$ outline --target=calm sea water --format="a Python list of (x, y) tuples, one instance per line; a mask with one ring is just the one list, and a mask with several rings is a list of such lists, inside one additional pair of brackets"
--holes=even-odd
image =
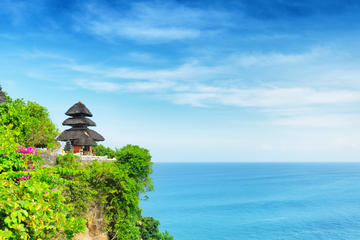
[(141, 203), (144, 216), (153, 216), (161, 221), (161, 231), (166, 229), (178, 240), (349, 240), (360, 240), (360, 164), (346, 163), (342, 164), (336, 163), (235, 163), (205, 163), (177, 164), (155, 163), (153, 175), (155, 190), (147, 195), (151, 198)]

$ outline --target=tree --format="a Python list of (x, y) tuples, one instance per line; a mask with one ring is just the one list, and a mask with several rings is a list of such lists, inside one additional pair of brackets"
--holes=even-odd
[(163, 232), (159, 232), (158, 226), (160, 225), (160, 222), (154, 218), (152, 217), (143, 217), (141, 222), (140, 229), (141, 239), (144, 240), (173, 240), (174, 238), (168, 232), (168, 231)]
[(152, 172), (152, 167), (151, 156), (148, 150), (140, 147), (136, 145), (131, 145), (129, 144), (124, 147), (116, 151), (115, 156), (119, 165), (126, 168), (130, 177), (136, 180), (140, 184), (140, 188), (143, 193), (147, 190), (152, 190), (153, 186), (151, 184), (151, 180), (150, 175)]
[(40, 147), (55, 148), (59, 147), (59, 143), (54, 138), (60, 133), (48, 116), (49, 114), (46, 108), (41, 106), (34, 102), (25, 102), (21, 99), (11, 100), (9, 97), (9, 101), (0, 104), (0, 133), (10, 129), (12, 134), (11, 138), (19, 145)]
[(96, 156), (107, 156), (109, 158), (114, 158), (115, 154), (115, 151), (113, 150), (109, 147), (106, 148), (106, 147), (100, 144), (95, 147), (95, 152)]

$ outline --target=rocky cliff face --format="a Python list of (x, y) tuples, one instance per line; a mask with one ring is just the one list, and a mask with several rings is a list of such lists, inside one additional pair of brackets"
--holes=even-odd
[(85, 233), (81, 234), (77, 234), (73, 239), (74, 240), (109, 240), (107, 233), (104, 230), (104, 222), (100, 212), (100, 210), (96, 204), (93, 204), (90, 208), (88, 213)]

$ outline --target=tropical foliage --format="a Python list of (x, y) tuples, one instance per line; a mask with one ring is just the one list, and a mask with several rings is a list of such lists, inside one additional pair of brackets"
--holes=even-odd
[(111, 147), (106, 147), (100, 144), (95, 147), (95, 154), (98, 156), (107, 156), (109, 158), (113, 158), (115, 157), (115, 153), (116, 149), (115, 151), (110, 148)]
[(160, 233), (158, 227), (160, 223), (160, 222), (152, 217), (146, 217), (142, 219), (140, 227), (141, 235), (141, 239), (146, 240), (173, 240), (173, 238), (166, 230), (165, 233)]
[(10, 97), (8, 102), (0, 103), (0, 133), (6, 134), (7, 142), (2, 139), (0, 147), (4, 147), (5, 144), (13, 146), (14, 142), (23, 146), (31, 146), (47, 148), (55, 148), (59, 147), (59, 143), (55, 141), (55, 137), (59, 134), (58, 130), (50, 119), (47, 109), (33, 102), (26, 102), (21, 99), (12, 100)]
[[(131, 145), (128, 145), (121, 149), (115, 151), (117, 162), (97, 163), (90, 165), (91, 176), (90, 180), (92, 184), (98, 191), (98, 198), (104, 210), (108, 228), (110, 235), (119, 239), (129, 240), (140, 239), (141, 235), (139, 224), (142, 220), (141, 211), (139, 207), (139, 192), (145, 192), (145, 189), (152, 189), (150, 178), (148, 174), (151, 172), (151, 157), (146, 149)], [(147, 175), (143, 173), (148, 173)]]
[(65, 200), (64, 193), (66, 182), (59, 174), (54, 173), (53, 169), (49, 167), (41, 167), (42, 160), (35, 149), (18, 147), (18, 149), (8, 152), (0, 151), (0, 180), (2, 184), (0, 186), (0, 239), (9, 239), (13, 240), (24, 239), (72, 239), (75, 233), (80, 232), (84, 229), (85, 220), (69, 215), (70, 210)]

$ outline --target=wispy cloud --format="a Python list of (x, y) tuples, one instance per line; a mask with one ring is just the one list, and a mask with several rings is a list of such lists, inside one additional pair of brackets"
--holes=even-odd
[(327, 114), (321, 115), (317, 114), (313, 114), (310, 116), (300, 116), (284, 118), (281, 118), (274, 121), (273, 124), (281, 126), (300, 127), (324, 128), (349, 128), (356, 129), (358, 126), (358, 119), (360, 119), (360, 115), (352, 114)]
[(32, 50), (34, 51), (23, 51), (18, 53), (19, 56), (25, 59), (45, 59), (49, 60), (49, 59), (53, 60), (66, 62), (70, 63), (74, 63), (75, 61), (74, 59), (57, 53), (46, 51), (36, 50)]
[(286, 88), (264, 89), (235, 89), (213, 88), (204, 88), (200, 87), (189, 93), (179, 93), (174, 95), (173, 98), (174, 103), (183, 104), (188, 104), (196, 106), (203, 106), (215, 104), (243, 107), (260, 107), (264, 108), (271, 107), (298, 107), (309, 106), (317, 104), (336, 104), (360, 102), (360, 91), (343, 91), (339, 90), (329, 91), (321, 91), (309, 88)]
[(174, 2), (161, 3), (151, 2), (146, 2), (142, 3), (132, 3), (126, 12), (119, 12), (105, 5), (94, 4), (89, 4), (84, 7), (83, 11), (75, 16), (77, 30), (81, 31), (84, 30), (101, 37), (111, 39), (121, 37), (133, 39), (141, 42), (146, 41), (169, 41), (196, 38), (207, 32), (211, 32), (209, 28), (216, 25), (226, 24), (227, 13), (217, 11), (189, 8)]
[[(291, 53), (287, 54), (275, 52), (265, 53), (236, 53), (218, 58), (202, 61), (201, 57), (195, 58), (190, 58), (184, 63), (178, 66), (159, 69), (151, 68), (121, 67), (106, 67), (73, 63), (64, 65), (65, 68), (86, 74), (98, 74), (106, 78), (129, 79), (137, 79), (153, 81), (163, 80), (170, 81), (184, 81), (188, 83), (193, 83), (217, 81), (225, 84), (230, 82), (234, 84), (234, 80), (240, 80), (246, 77), (246, 82), (251, 82), (253, 78), (258, 80), (261, 76), (263, 71), (268, 74), (267, 78), (277, 78), (271, 80), (278, 80), (287, 76), (288, 72), (292, 72), (301, 68), (307, 70), (317, 63), (322, 67), (324, 58), (331, 58), (334, 54), (329, 49), (321, 47), (322, 48), (314, 48), (302, 53)], [(321, 72), (319, 78), (327, 73), (328, 69), (325, 71)], [(292, 78), (297, 80), (300, 76), (292, 76)], [(148, 55), (143, 55), (147, 58), (152, 58)], [(261, 79), (264, 83), (267, 79)], [(252, 71), (257, 68), (256, 72)], [(271, 70), (276, 68), (276, 71)]]
[(2, 15), (8, 17), (11, 21), (13, 25), (16, 25), (23, 21), (24, 15), (24, 11), (27, 7), (27, 6), (26, 2), (20, 1), (15, 1), (3, 0), (1, 4), (0, 12), (0, 16)]
[[(360, 88), (353, 87), (360, 75), (354, 68), (340, 68), (334, 69), (332, 62), (329, 66), (323, 64), (323, 60), (334, 55), (330, 48), (313, 48), (303, 53), (287, 54), (274, 52), (268, 53), (235, 53), (213, 61), (201, 61), (201, 59), (191, 59), (181, 65), (167, 68), (113, 67), (96, 64), (81, 64), (72, 58), (57, 53), (35, 50), (21, 53), (20, 56), (26, 59), (43, 60), (50, 60), (58, 63), (58, 67), (69, 76), (74, 75), (73, 82), (77, 87), (99, 92), (121, 92), (152, 95), (153, 97), (179, 105), (187, 105), (206, 108), (226, 106), (231, 107), (246, 108), (268, 117), (268, 123), (280, 127), (315, 128), (347, 128), (351, 125), (355, 127), (358, 116), (350, 115), (351, 107), (360, 103)], [(283, 77), (286, 81), (272, 81), (268, 82), (264, 79), (260, 83), (251, 84), (251, 79), (273, 78), (277, 77)], [(307, 71), (312, 68), (310, 73), (291, 76), (293, 69), (301, 68)], [(32, 78), (56, 79), (56, 74), (52, 76), (31, 74)], [(152, 59), (151, 55), (137, 52), (133, 57)], [(317, 62), (323, 65), (313, 74), (312, 64), (316, 66)], [(332, 87), (328, 84), (335, 80), (338, 85)], [(345, 85), (341, 87), (341, 82), (344, 78), (348, 80)], [(314, 80), (309, 83), (302, 80), (305, 78)], [(241, 80), (245, 79), (246, 84)]]
[(76, 80), (74, 81), (76, 85), (82, 88), (83, 88), (96, 91), (101, 91), (112, 92), (121, 89), (121, 86), (118, 84), (110, 82), (98, 81), (89, 81), (83, 80), (79, 79), (81, 80)]
[(168, 89), (173, 85), (169, 82), (159, 81), (155, 82), (139, 81), (133, 82), (117, 83), (106, 81), (91, 81), (87, 80), (77, 79), (78, 80), (74, 80), (74, 82), (78, 87), (95, 91), (99, 91), (112, 92), (116, 91), (129, 92), (149, 92), (149, 91), (153, 92), (157, 92), (162, 90), (163, 89)]
[[(154, 97), (179, 105), (187, 105), (206, 108), (227, 106), (228, 107), (247, 108), (256, 113), (267, 117), (267, 124), (277, 127), (286, 128), (304, 128), (347, 129), (351, 127), (356, 127), (358, 116), (351, 114), (352, 106), (360, 104), (360, 89), (351, 84), (360, 78), (360, 72), (356, 71), (355, 65), (349, 64), (351, 60), (329, 48), (322, 47), (299, 53), (283, 53), (279, 52), (261, 53), (236, 53), (212, 61), (193, 58), (178, 66), (157, 69), (153, 68), (125, 67), (103, 67), (99, 65), (67, 63), (60, 66), (83, 76), (83, 79), (91, 79), (86, 81), (75, 80), (76, 86), (96, 91), (121, 92), (140, 94), (150, 94)], [(348, 79), (346, 85), (341, 85), (341, 79)], [(336, 81), (336, 86), (331, 85), (332, 81)], [(144, 55), (148, 58), (152, 56)]]

